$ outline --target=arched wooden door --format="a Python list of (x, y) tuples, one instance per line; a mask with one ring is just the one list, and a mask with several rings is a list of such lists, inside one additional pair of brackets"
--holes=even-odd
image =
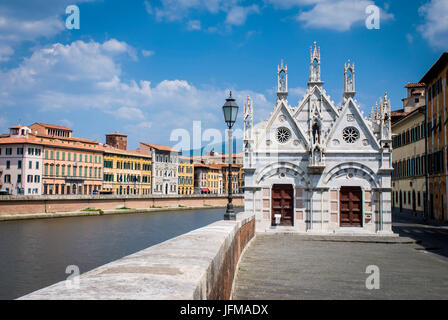
[(271, 218), (272, 226), (277, 225), (275, 222), (275, 214), (281, 214), (280, 224), (279, 225), (284, 226), (293, 226), (294, 197), (293, 186), (289, 184), (275, 184), (272, 186), (271, 213)]
[(358, 227), (362, 227), (362, 191), (360, 187), (341, 187), (340, 192), (340, 226)]

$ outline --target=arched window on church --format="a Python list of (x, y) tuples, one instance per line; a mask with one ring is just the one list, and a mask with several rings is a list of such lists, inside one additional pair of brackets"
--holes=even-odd
[(313, 140), (315, 144), (318, 143), (320, 143), (320, 125), (316, 122), (315, 122), (312, 127)]

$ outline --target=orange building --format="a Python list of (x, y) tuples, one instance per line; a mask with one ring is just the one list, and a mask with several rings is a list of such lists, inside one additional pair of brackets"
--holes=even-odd
[(66, 194), (81, 194), (83, 195), (92, 194), (96, 191), (101, 189), (103, 164), (103, 149), (97, 141), (81, 138), (72, 137), (72, 130), (63, 126), (39, 123), (35, 123), (29, 127), (34, 135), (39, 139), (44, 146), (43, 163), (42, 193), (59, 195)]
[[(243, 171), (242, 166), (241, 164), (232, 164), (231, 170), (232, 186), (232, 192), (233, 194), (240, 193), (243, 191), (242, 187), (244, 184), (244, 175)], [(223, 192), (226, 193), (228, 192), (228, 184), (229, 170), (229, 166), (227, 165), (222, 165), (223, 185)]]
[(448, 100), (447, 86), (448, 80), (448, 52), (444, 52), (434, 65), (430, 68), (420, 81), (426, 85), (426, 109), (428, 140), (428, 151), (429, 191), (429, 218), (435, 219), (447, 222), (448, 211), (447, 198), (448, 200), (447, 177), (448, 173), (447, 162), (448, 157), (447, 152)]

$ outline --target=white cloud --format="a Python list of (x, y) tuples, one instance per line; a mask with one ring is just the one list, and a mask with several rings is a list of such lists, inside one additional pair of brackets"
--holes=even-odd
[(265, 3), (271, 4), (274, 8), (279, 9), (290, 9), (294, 7), (300, 6), (313, 5), (317, 3), (326, 1), (328, 0), (265, 0)]
[[(2, 99), (2, 109), (20, 107), (23, 113), (58, 113), (62, 117), (70, 119), (71, 114), (102, 114), (124, 120), (127, 126), (143, 129), (135, 129), (141, 135), (151, 131), (151, 141), (167, 139), (171, 129), (180, 128), (191, 129), (193, 120), (199, 120), (211, 127), (222, 127), (221, 108), (228, 94), (228, 88), (204, 87), (195, 85), (185, 80), (180, 79), (164, 80), (153, 85), (149, 80), (136, 81), (132, 79), (123, 79), (120, 61), (124, 56), (129, 55), (127, 44), (111, 39), (104, 43), (77, 41), (65, 45), (57, 43), (37, 50), (17, 67), (7, 71), (0, 71), (0, 95)], [(263, 94), (250, 91), (233, 90), (241, 107), (247, 94), (255, 98), (255, 107), (261, 111), (272, 107)]]
[[(158, 21), (166, 21), (170, 22), (187, 20), (186, 26), (188, 30), (201, 30), (202, 28), (200, 21), (196, 19), (187, 19), (192, 14), (196, 15), (203, 13), (215, 14), (224, 13), (226, 14), (226, 18), (225, 22), (227, 26), (238, 26), (244, 24), (248, 15), (259, 12), (259, 6), (254, 4), (247, 6), (238, 5), (244, 1), (240, 0), (161, 0), (160, 5), (156, 7), (145, 3), (146, 7), (146, 11), (150, 14), (155, 16)], [(209, 31), (212, 27), (204, 29)]]
[(145, 117), (143, 113), (140, 109), (133, 107), (122, 107), (120, 108), (111, 112), (115, 117), (119, 119), (132, 120), (141, 120), (145, 119)]
[(154, 55), (155, 53), (155, 51), (149, 50), (142, 50), (141, 52), (144, 57), (149, 57)]
[[(67, 5), (73, 4), (74, 0), (48, 0), (44, 1), (2, 1), (0, 4), (0, 42), (17, 43), (24, 41), (33, 41), (39, 38), (44, 37), (48, 38), (58, 34), (65, 29), (65, 9)], [(91, 0), (77, 0), (76, 3), (86, 2)]]
[(150, 2), (145, 0), (144, 2), (145, 8), (148, 14), (153, 14), (153, 10), (152, 5), (149, 3)]
[(4, 16), (0, 16), (0, 41), (16, 42), (28, 40), (33, 40), (39, 37), (50, 37), (55, 35), (64, 30), (64, 23), (56, 16), (47, 17), (40, 20), (22, 20)]
[[(303, 11), (297, 16), (297, 20), (304, 23), (305, 27), (323, 29), (330, 29), (338, 31), (348, 31), (354, 24), (364, 22), (367, 16), (365, 12), (366, 8), (370, 5), (376, 4), (370, 0), (337, 0), (331, 1), (327, 0), (325, 1), (317, 1), (313, 8), (307, 11)], [(380, 14), (380, 22), (393, 18), (393, 15), (381, 9)]]
[(248, 15), (254, 13), (259, 13), (259, 7), (256, 5), (252, 5), (247, 7), (237, 6), (233, 6), (227, 14), (226, 21), (227, 25), (235, 25), (237, 26), (245, 24)]
[(43, 1), (29, 0), (15, 0), (13, 1), (0, 1), (0, 62), (8, 61), (13, 54), (20, 51), (16, 48), (25, 41), (37, 42), (43, 38), (51, 38), (65, 30), (65, 8), (68, 5), (96, 0), (47, 0)]
[(201, 30), (201, 22), (198, 20), (191, 20), (187, 22), (187, 29), (192, 31), (195, 30)]
[(432, 0), (419, 8), (419, 14), (424, 17), (424, 22), (422, 25), (418, 26), (418, 30), (422, 35), (429, 43), (432, 46), (436, 48), (446, 49), (448, 41), (448, 1), (444, 0)]
[(13, 55), (14, 51), (10, 46), (6, 45), (0, 45), (0, 62), (7, 61), (9, 60), (12, 55)]

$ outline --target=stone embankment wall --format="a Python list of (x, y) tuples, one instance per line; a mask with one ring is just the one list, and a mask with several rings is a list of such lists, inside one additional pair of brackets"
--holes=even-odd
[[(0, 196), (0, 216), (5, 215), (27, 214), (40, 213), (52, 213), (81, 211), (88, 208), (106, 210), (115, 210), (121, 208), (142, 209), (172, 207), (170, 208), (180, 207), (225, 206), (227, 203), (227, 197), (223, 195), (191, 195), (159, 196), (120, 196), (112, 195), (90, 196), (54, 196), (49, 195), (47, 196)], [(243, 206), (243, 195), (235, 195), (233, 202), (235, 206)]]
[(236, 221), (219, 221), (156, 245), (97, 268), (81, 275), (79, 279), (79, 286), (63, 281), (29, 294), (19, 299), (78, 299), (82, 300), (91, 299), (170, 299), (230, 299), (232, 285), (240, 255), (248, 243), (255, 236), (255, 222), (254, 215), (249, 213), (238, 213)]

